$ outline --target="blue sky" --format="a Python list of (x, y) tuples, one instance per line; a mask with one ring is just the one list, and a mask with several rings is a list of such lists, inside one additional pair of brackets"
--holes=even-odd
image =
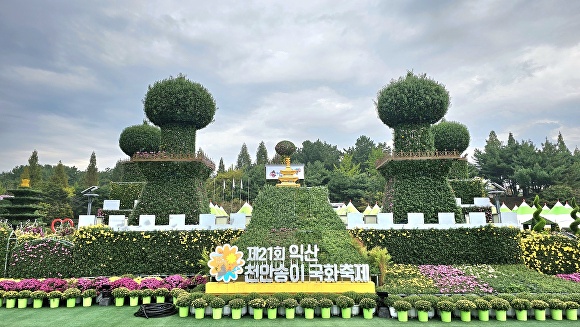
[(161, 1), (23, 1), (0, 1), (0, 171), (8, 171), (17, 165), (25, 164), (33, 150), (38, 150), (40, 164), (65, 164), (86, 170), (91, 153), (96, 152), (98, 169), (112, 168), (119, 159), (126, 159), (118, 146), (119, 135), (125, 127), (141, 123), (145, 117), (141, 103), (148, 86), (158, 80), (182, 73), (207, 87), (219, 106), (213, 123), (198, 132), (197, 144), (217, 163), (222, 156), (227, 167), (234, 163), (244, 142), (253, 158), (260, 141), (264, 141), (271, 156), (275, 143), (288, 138), (298, 145), (305, 140), (322, 140), (342, 148), (352, 146), (360, 135), (367, 135), (377, 142), (391, 142), (391, 130), (378, 119), (373, 102), (379, 89), (408, 70), (427, 74), (447, 87), (451, 97), (451, 106), (445, 119), (461, 122), (469, 128), (472, 140), (468, 152), (483, 147), (490, 131), (494, 129), (503, 142), (511, 131), (517, 140), (531, 140), (539, 147), (546, 137), (554, 142), (559, 131), (571, 150), (580, 145), (580, 33), (580, 1)]

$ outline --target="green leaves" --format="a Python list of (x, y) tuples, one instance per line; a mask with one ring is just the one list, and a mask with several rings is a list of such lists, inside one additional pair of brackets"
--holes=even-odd
[(402, 125), (411, 124), (432, 124), (438, 121), (446, 114), (449, 104), (449, 94), (443, 85), (429, 78), (425, 75), (415, 75), (410, 71), (406, 76), (392, 81), (377, 93), (377, 109), (380, 119), (387, 125), (392, 128)]
[(519, 230), (511, 228), (499, 228), (490, 226), (480, 228), (434, 229), (421, 230), (417, 229), (409, 230), (350, 230), (351, 235), (362, 240), (367, 248), (380, 247), (386, 248), (391, 256), (391, 260), (395, 263), (408, 264), (443, 264), (447, 265), (454, 264), (513, 264), (522, 262), (519, 240)]
[(155, 82), (153, 86), (150, 86), (144, 100), (144, 109), (148, 119), (156, 125), (163, 127), (166, 125), (186, 125), (198, 129), (203, 128), (213, 121), (216, 109), (215, 101), (207, 89), (200, 84), (189, 80), (182, 74), (170, 78)]

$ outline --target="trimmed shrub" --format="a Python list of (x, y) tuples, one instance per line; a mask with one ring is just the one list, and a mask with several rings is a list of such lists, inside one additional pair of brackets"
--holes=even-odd
[(500, 228), (489, 225), (478, 228), (434, 229), (392, 230), (364, 230), (360, 229), (350, 230), (351, 235), (361, 240), (368, 249), (377, 246), (386, 248), (391, 255), (391, 262), (405, 264), (426, 264), (441, 265), (464, 264), (515, 264), (522, 263), (522, 259), (519, 230), (505, 227)]

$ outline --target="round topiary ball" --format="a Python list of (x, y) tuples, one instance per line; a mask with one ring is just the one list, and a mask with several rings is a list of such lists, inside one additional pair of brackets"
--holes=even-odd
[(153, 86), (150, 85), (144, 100), (144, 108), (146, 115), (151, 122), (158, 126), (169, 125), (184, 125), (193, 126), (197, 129), (203, 128), (213, 121), (216, 110), (216, 105), (212, 96), (205, 87), (198, 83), (188, 80), (185, 76), (180, 74), (176, 77), (171, 77), (154, 83)]
[(395, 128), (402, 125), (427, 124), (433, 124), (440, 120), (447, 112), (449, 105), (449, 94), (443, 85), (423, 75), (415, 75), (409, 71), (406, 76), (392, 81), (378, 92), (377, 97), (377, 109), (379, 117), (388, 127)]
[(291, 156), (296, 150), (296, 146), (290, 141), (286, 140), (285, 140), (278, 142), (275, 147), (275, 149), (276, 153), (280, 155), (280, 156), (287, 157)]
[(145, 123), (144, 124), (131, 126), (124, 129), (121, 134), (119, 140), (119, 145), (122, 151), (129, 156), (131, 156), (137, 152), (155, 152), (159, 151), (161, 139), (161, 132), (159, 128)]
[(470, 135), (466, 126), (458, 122), (450, 121), (443, 121), (431, 127), (431, 128), (434, 139), (434, 146), (437, 151), (453, 151), (464, 152), (470, 144)]

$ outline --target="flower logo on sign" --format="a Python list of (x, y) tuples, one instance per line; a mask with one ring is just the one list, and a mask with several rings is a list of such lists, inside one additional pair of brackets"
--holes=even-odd
[(210, 253), (210, 259), (207, 263), (210, 269), (210, 275), (214, 277), (218, 281), (222, 281), (226, 283), (236, 279), (239, 274), (243, 273), (243, 266), (246, 262), (242, 259), (243, 253), (239, 251), (237, 246), (231, 246), (227, 243), (222, 246), (217, 246), (214, 252)]

